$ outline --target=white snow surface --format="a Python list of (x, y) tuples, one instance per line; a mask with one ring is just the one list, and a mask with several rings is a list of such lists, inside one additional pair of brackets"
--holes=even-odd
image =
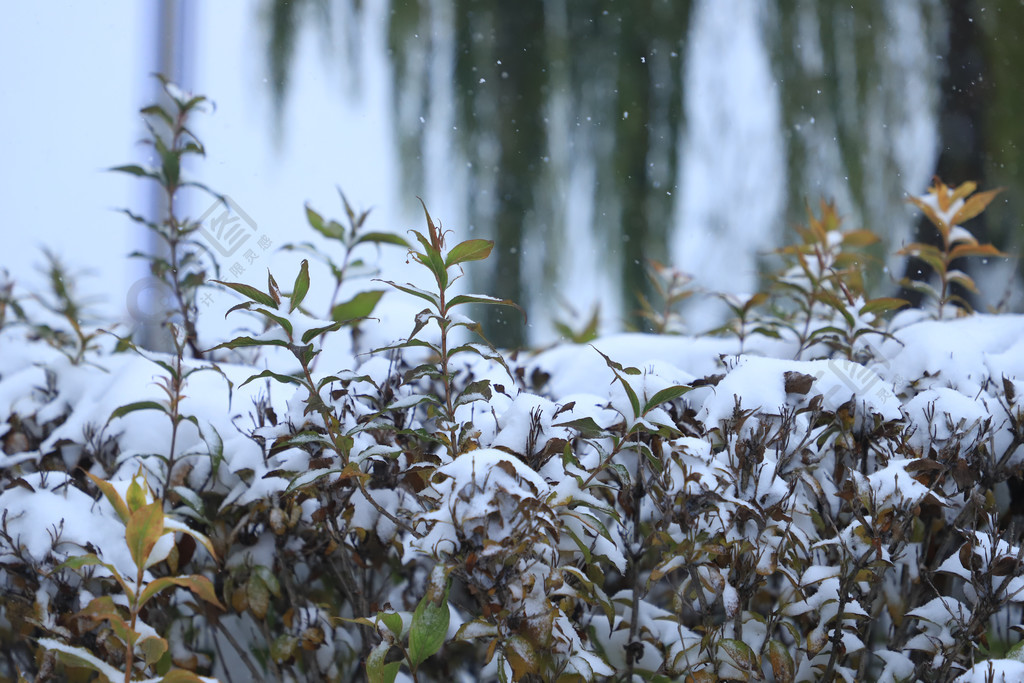
[[(964, 449), (983, 435), (998, 449), (1012, 444), (1008, 412), (1020, 410), (1005, 390), (1024, 387), (1024, 316), (980, 316), (944, 321), (915, 321), (905, 314), (865, 365), (838, 357), (795, 361), (792, 342), (751, 337), (742, 356), (735, 341), (723, 338), (621, 334), (599, 338), (591, 345), (562, 345), (511, 361), (511, 371), (471, 353), (454, 368), (458, 382), (490, 379), (491, 399), (479, 396), (456, 409), (459, 421), (472, 421), (473, 448), (454, 458), (438, 447), (439, 462), (415, 500), (401, 489), (373, 486), (353, 492), (352, 523), (401, 548), (403, 562), (423, 563), (474, 552), (482, 578), (488, 561), (514, 561), (521, 580), (509, 588), (526, 610), (541, 609), (540, 593), (566, 553), (586, 552), (625, 572), (633, 530), (604, 515), (587, 479), (613, 446), (610, 437), (577, 438), (580, 425), (661, 428), (684, 414), (698, 426), (661, 442), (665, 476), (657, 484), (677, 507), (697, 517), (702, 499), (726, 502), (719, 517), (702, 516), (691, 527), (674, 521), (665, 531), (678, 544), (696, 533), (720, 533), (757, 544), (756, 566), (770, 572), (784, 561), (774, 556), (782, 541), (750, 521), (734, 525), (734, 519), (772, 509), (793, 517), (793, 532), (816, 544), (805, 498), (791, 495), (795, 462), (786, 452), (764, 451), (743, 479), (732, 475), (758, 421), (775, 426), (789, 414), (810, 435), (823, 457), (831, 457), (832, 436), (815, 431), (809, 413), (853, 408), (856, 432), (884, 422), (907, 433), (915, 453), (873, 452), (869, 471), (849, 475), (856, 494), (879, 515), (888, 507), (906, 509), (943, 494), (918, 480), (916, 463), (949, 446)], [(88, 464), (93, 475), (108, 478), (121, 492), (140, 469), (157, 492), (164, 478), (160, 457), (169, 455), (171, 431), (168, 415), (152, 408), (112, 418), (118, 407), (137, 402), (167, 403), (159, 384), (166, 372), (153, 360), (174, 364), (172, 356), (111, 352), (111, 344), (77, 364), (14, 327), (0, 329), (0, 467), (22, 480), (0, 494), (9, 530), (30, 560), (51, 567), (88, 547), (128, 576), (132, 566), (122, 523), (107, 503), (87, 493), (80, 477), (33, 471), (34, 463), (57, 456), (70, 467), (109, 438), (117, 442), (116, 459)], [(205, 362), (184, 361), (188, 377), (179, 411), (196, 419), (180, 423), (175, 440), (175, 460), (190, 466), (183, 490), (213, 487), (224, 495), (222, 506), (278, 502), (288, 487), (320, 477), (340, 482), (340, 463), (327, 461), (310, 470), (312, 454), (295, 443), (271, 449), (276, 440), (324, 428), (320, 415), (305, 412), (306, 389), (264, 381), (243, 382), (266, 367), (220, 364), (218, 373)], [(349, 357), (354, 368), (322, 367), (314, 375), (343, 377), (329, 385), (343, 396), (395, 385), (390, 404), (400, 406), (414, 429), (433, 417), (416, 401), (417, 384), (398, 385), (391, 361), (381, 355)], [(919, 622), (906, 648), (930, 651), (955, 639), (956, 622), (976, 597), (967, 589), (961, 597), (940, 597), (908, 614)], [(803, 574), (789, 579), (806, 592), (791, 597), (786, 615), (835, 611), (841, 579), (837, 567), (812, 562)], [(357, 420), (373, 416), (369, 407), (355, 403), (339, 424), (352, 433), (352, 461), (365, 472), (392, 461), (407, 468), (411, 454), (379, 444)], [(649, 630), (660, 632), (679, 657), (700, 640), (652, 603), (637, 606)], [(230, 563), (273, 566), (276, 547), (272, 532), (258, 524), (251, 548)], [(594, 638), (609, 649), (621, 647), (628, 606), (609, 623), (596, 620)], [(661, 390), (698, 384), (696, 388), (635, 416), (622, 383), (626, 382), (643, 405)], [(869, 514), (827, 542), (860, 551), (868, 547), (859, 535), (873, 520)], [(984, 563), (1017, 552), (978, 533), (973, 554)], [(731, 615), (741, 609), (736, 589), (726, 581), (706, 594)], [(820, 472), (802, 480), (834, 506), (841, 487)], [(579, 652), (574, 666), (603, 670), (566, 627), (561, 646)], [(253, 402), (266, 399), (276, 415), (276, 424), (255, 425)], [(971, 576), (955, 552), (941, 565), (941, 572), (964, 579)], [(637, 451), (624, 448), (612, 461), (625, 473), (636, 470)], [(992, 661), (996, 679), (1014, 680), (1020, 662)], [(889, 653), (885, 675), (901, 676), (907, 665), (901, 653)], [(737, 407), (754, 415), (738, 434), (729, 431)], [(983, 680), (987, 663), (963, 674), (961, 681)], [(1020, 601), (1024, 578), (1005, 588), (1010, 600)], [(656, 667), (662, 655), (646, 647), (639, 660)], [(662, 512), (645, 499), (640, 518), (649, 521)], [(857, 602), (846, 604), (846, 618), (867, 615)], [(845, 645), (851, 651), (865, 646), (851, 631)], [(318, 509), (311, 499), (300, 510), (305, 521)], [(45, 434), (34, 449), (20, 448), (35, 434)], [(501, 560), (505, 547), (521, 548), (515, 559)], [(879, 560), (898, 562), (879, 546)], [(402, 514), (397, 522), (379, 509)], [(415, 538), (403, 523), (424, 534)], [(1015, 447), (1009, 462), (1021, 461)]]

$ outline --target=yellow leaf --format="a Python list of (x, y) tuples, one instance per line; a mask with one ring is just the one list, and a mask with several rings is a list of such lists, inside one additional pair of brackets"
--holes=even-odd
[(259, 575), (253, 574), (249, 579), (246, 585), (246, 596), (250, 612), (258, 619), (265, 619), (269, 608), (270, 593), (266, 584)]
[(877, 243), (880, 239), (875, 233), (870, 230), (864, 229), (860, 229), (843, 233), (843, 245), (851, 247), (865, 247)]
[(168, 649), (168, 644), (166, 640), (155, 636), (151, 636), (139, 641), (138, 646), (142, 653), (144, 661), (148, 665), (156, 664)]
[(212, 583), (208, 578), (198, 575), (181, 577), (162, 577), (149, 583), (140, 596), (140, 604), (144, 604), (153, 596), (169, 587), (176, 586), (186, 588), (205, 601), (227, 611), (217, 597), (215, 589)]
[(536, 653), (530, 643), (523, 636), (513, 635), (505, 642), (504, 654), (506, 659), (513, 669), (513, 678), (517, 681), (521, 680), (528, 674), (537, 673)]
[(975, 256), (994, 257), (1003, 257), (1008, 256), (1001, 252), (991, 244), (977, 245), (962, 243), (956, 245), (950, 252), (950, 261), (959, 258)]
[(947, 188), (947, 193), (949, 193), (949, 201), (947, 208), (958, 199), (965, 199), (977, 189), (977, 184), (971, 180), (963, 183), (950, 193)]
[(244, 586), (240, 586), (233, 591), (231, 598), (231, 606), (236, 612), (241, 613), (245, 611), (248, 607), (247, 596), (247, 592)]
[(175, 669), (166, 674), (161, 680), (161, 683), (202, 683), (202, 679), (193, 672), (182, 669)]
[(792, 683), (795, 676), (795, 666), (794, 661), (787, 647), (777, 640), (771, 640), (768, 645), (768, 655), (775, 679), (779, 683)]
[(952, 218), (952, 224), (958, 225), (978, 215), (983, 212), (995, 197), (998, 194), (1003, 191), (1003, 187), (992, 190), (978, 193), (970, 197)]
[[(948, 235), (951, 229), (949, 225), (939, 217), (934, 208), (917, 197), (911, 196), (908, 200), (924, 213), (927, 218), (936, 228), (940, 233), (944, 240), (948, 239)], [(943, 210), (940, 201), (940, 210)]]
[(134, 476), (126, 492), (125, 499), (129, 510), (133, 513), (146, 504), (146, 498), (145, 491), (138, 481), (138, 476)]
[(110, 503), (121, 519), (123, 523), (127, 524), (130, 514), (127, 506), (125, 502), (110, 482), (104, 480), (88, 472), (86, 474), (101, 491)]
[(152, 549), (158, 540), (163, 534), (163, 527), (164, 515), (161, 502), (157, 501), (148, 505), (143, 506), (132, 512), (126, 528), (125, 538), (134, 561), (137, 567), (144, 567)]

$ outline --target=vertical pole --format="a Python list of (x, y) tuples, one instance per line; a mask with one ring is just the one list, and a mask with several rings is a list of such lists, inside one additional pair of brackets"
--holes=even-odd
[[(166, 96), (159, 83), (152, 76), (153, 72), (162, 74), (178, 85), (188, 88), (186, 81), (190, 76), (188, 53), (193, 32), (191, 24), (193, 5), (187, 0), (158, 0), (153, 16), (154, 20), (152, 45), (155, 45), (154, 68), (146, 70), (142, 75), (147, 85), (146, 90), (154, 94), (147, 100), (167, 105)], [(143, 348), (160, 351), (169, 351), (172, 347), (168, 331), (164, 325), (169, 309), (168, 289), (153, 282), (153, 286), (143, 291), (147, 299), (140, 309), (146, 312), (142, 319), (137, 321), (136, 339)], [(168, 202), (162, 187), (152, 184), (149, 191), (150, 216), (157, 222), (162, 221), (168, 210)], [(144, 249), (146, 253), (155, 258), (164, 258), (168, 257), (166, 245), (153, 233), (149, 231)]]

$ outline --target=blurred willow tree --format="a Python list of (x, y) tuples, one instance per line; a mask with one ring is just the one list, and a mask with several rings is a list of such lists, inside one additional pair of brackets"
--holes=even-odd
[[(680, 222), (680, 159), (685, 153), (686, 112), (702, 102), (687, 102), (686, 62), (695, 13), (711, 6), (709, 0), (521, 0), (392, 0), (386, 17), (396, 125), (407, 195), (421, 194), (428, 176), (426, 122), (437, 109), (438, 72), (449, 78), (458, 151), (468, 167), (463, 192), (469, 224), (496, 241), (495, 266), (483, 291), (529, 305), (556, 293), (560, 270), (574, 267), (565, 227), (570, 203), (566, 169), (583, 157), (592, 166), (592, 230), (603, 251), (603, 270), (620, 282), (621, 301), (609, 309), (626, 311), (629, 324), (643, 325), (633, 313), (637, 294), (652, 294), (643, 270), (648, 258), (668, 259), (671, 231), (694, 229)], [(1019, 163), (1024, 130), (1015, 122), (1024, 96), (1016, 81), (1024, 50), (1014, 31), (1024, 22), (1017, 0), (864, 0), (777, 0), (767, 3), (731, 3), (729, 12), (756, 12), (778, 94), (778, 102), (749, 102), (750, 108), (779, 108), (787, 177), (757, 180), (781, 186), (786, 198), (779, 224), (802, 221), (805, 200), (832, 196), (848, 220), (871, 228), (897, 242), (910, 239), (911, 219), (903, 204), (906, 192), (919, 192), (937, 170), (957, 183), (959, 167), (986, 187), (994, 181), (1011, 186), (1012, 210), (992, 209), (987, 237), (1004, 248), (1016, 231), (1024, 188), (1024, 167)], [(358, 17), (368, 9), (358, 0), (266, 0), (271, 83), (278, 106), (284, 101), (297, 30), (303, 20), (329, 25), (333, 16), (345, 27), (351, 64), (358, 49)], [(518, 346), (526, 340), (518, 319), (493, 317), (485, 318), (486, 330), (505, 346)], [(965, 93), (961, 69), (977, 67)], [(972, 164), (951, 164), (963, 146)], [(985, 104), (963, 105), (984, 90)]]

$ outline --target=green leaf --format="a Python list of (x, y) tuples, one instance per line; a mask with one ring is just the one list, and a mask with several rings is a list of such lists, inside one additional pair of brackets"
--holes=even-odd
[(413, 251), (412, 254), (415, 259), (429, 269), (434, 275), (440, 290), (446, 290), (449, 282), (446, 268), (440, 251), (431, 244), (422, 234), (417, 231), (412, 231), (424, 248), (424, 252)]
[(85, 566), (100, 566), (109, 567), (109, 565), (101, 560), (98, 556), (93, 553), (89, 553), (79, 556), (73, 556), (58, 565), (50, 572), (51, 574), (65, 568), (77, 570)]
[(242, 283), (231, 283), (218, 280), (210, 280), (213, 282), (223, 285), (262, 305), (268, 306), (273, 309), (278, 309), (278, 304), (271, 295), (265, 293), (252, 286)]
[(316, 230), (326, 237), (344, 242), (344, 228), (334, 221), (325, 221), (322, 216), (315, 211), (307, 204), (305, 208), (308, 222)]
[(308, 221), (311, 227), (323, 233), (323, 218), (306, 203), (305, 208)]
[(397, 399), (385, 408), (385, 411), (406, 410), (419, 405), (426, 404), (430, 404), (440, 406), (441, 402), (439, 398), (428, 394), (415, 395), (415, 394)]
[(428, 211), (424, 201), (419, 197), (417, 197), (423, 207), (430, 237), (430, 242), (438, 251), (442, 246), (443, 240)]
[(358, 244), (363, 243), (378, 243), (391, 244), (408, 248), (410, 246), (407, 240), (397, 234), (381, 232), (370, 232), (360, 235), (354, 242), (353, 247)]
[(148, 505), (143, 506), (132, 513), (126, 528), (125, 538), (134, 562), (137, 567), (145, 567), (149, 555), (157, 541), (163, 533), (163, 525), (164, 515), (161, 502), (157, 501)]
[(210, 351), (222, 348), (226, 348), (230, 349), (272, 345), (286, 347), (290, 346), (288, 342), (281, 340), (257, 340), (251, 337), (241, 336), (243, 337), (237, 337), (229, 342), (225, 342), (209, 349)]
[(561, 427), (570, 428), (578, 431), (581, 438), (586, 439), (598, 438), (606, 435), (607, 431), (599, 426), (590, 416), (565, 422), (553, 424), (554, 427)]
[(154, 174), (140, 166), (136, 165), (124, 165), (109, 168), (108, 171), (113, 172), (120, 172), (142, 177), (154, 177)]
[(485, 400), (489, 401), (492, 397), (491, 380), (483, 379), (471, 383), (464, 388), (457, 398), (454, 404), (456, 408), (460, 405), (481, 400)]
[(891, 297), (881, 297), (868, 301), (859, 311), (859, 315), (876, 314), (898, 309), (909, 305), (909, 302), (899, 298)]
[(673, 386), (656, 392), (654, 396), (649, 399), (643, 409), (643, 414), (645, 415), (654, 408), (668, 401), (676, 399), (690, 391), (692, 387), (680, 385), (681, 386)]
[(167, 149), (161, 152), (162, 167), (164, 178), (167, 185), (172, 186), (177, 186), (180, 179), (180, 158), (178, 150)]
[(140, 113), (147, 115), (156, 116), (160, 118), (169, 126), (173, 126), (174, 122), (171, 116), (161, 106), (154, 104), (140, 109)]
[(263, 372), (251, 376), (243, 382), (239, 387), (244, 386), (252, 381), (263, 378), (270, 378), (275, 380), (284, 384), (295, 384), (300, 385), (302, 384), (301, 380), (295, 377), (274, 372), (270, 370), (264, 370)]
[(296, 278), (290, 298), (290, 303), (289, 312), (294, 311), (303, 301), (308, 291), (310, 284), (309, 268), (308, 260), (303, 259), (300, 267), (300, 271)]
[(828, 291), (823, 291), (818, 293), (818, 299), (835, 310), (843, 316), (849, 327), (855, 327), (856, 321), (852, 314), (847, 308), (845, 301)]
[(642, 414), (640, 410), (640, 404), (638, 396), (633, 388), (625, 378), (621, 376), (617, 376), (617, 379), (623, 387), (630, 403), (634, 418), (639, 418)]
[(457, 244), (448, 254), (445, 260), (444, 264), (446, 268), (465, 262), (486, 259), (490, 254), (494, 245), (493, 241), (481, 239), (472, 239)]
[(352, 299), (337, 305), (332, 309), (331, 318), (336, 321), (344, 322), (366, 318), (371, 314), (385, 292), (382, 289), (357, 293)]
[(393, 634), (399, 638), (402, 636), (403, 625), (402, 616), (394, 612), (378, 612), (378, 617)]
[(253, 573), (259, 576), (263, 580), (271, 594), (276, 597), (281, 597), (281, 592), (280, 583), (277, 576), (269, 567), (262, 565), (257, 565), (253, 567)]
[[(258, 313), (273, 321), (285, 331), (290, 339), (293, 334), (293, 326), (291, 321), (285, 317), (274, 313), (264, 308), (257, 308), (252, 311)], [(247, 302), (245, 305), (252, 306), (251, 302)]]
[(447, 600), (448, 586), (446, 585), (442, 595), (437, 597), (437, 587), (432, 584), (417, 606), (414, 612), (410, 629), (408, 654), (412, 668), (416, 668), (425, 660), (439, 651), (445, 641), (450, 619), (450, 612)]
[(166, 407), (161, 403), (156, 401), (141, 401), (120, 406), (113, 411), (108, 419), (109, 422), (115, 419), (136, 411), (147, 410), (157, 410), (163, 412), (167, 411)]
[(385, 283), (399, 290), (425, 300), (432, 304), (435, 309), (440, 309), (440, 300), (437, 295), (409, 284), (405, 285), (399, 285), (391, 281), (381, 280)]
[(512, 307), (518, 310), (522, 314), (525, 322), (527, 317), (524, 309), (514, 302), (510, 300), (476, 294), (471, 294), (467, 295), (457, 295), (448, 301), (448, 310), (460, 305), (467, 304), (499, 305)]
[[(583, 557), (584, 562), (588, 565), (592, 563), (592, 555), (589, 547), (589, 543), (580, 538), (579, 535), (574, 532), (571, 527), (566, 527), (565, 529), (576, 544)], [(462, 632), (461, 627), (456, 636), (458, 638)]]
[(430, 349), (436, 354), (440, 355), (440, 349), (435, 345), (424, 340), (416, 339), (408, 339), (399, 343), (374, 349), (370, 353), (372, 354), (405, 348), (421, 347)]
[(313, 339), (328, 332), (332, 332), (337, 330), (344, 325), (344, 321), (336, 321), (328, 325), (309, 329), (302, 334), (301, 338), (302, 344), (308, 344)]
[(381, 641), (370, 652), (366, 660), (366, 670), (368, 683), (394, 683), (401, 665), (401, 661), (388, 662), (388, 655), (392, 645), (386, 641)]
[(608, 467), (614, 470), (622, 483), (623, 488), (628, 488), (631, 484), (631, 476), (628, 469), (620, 463), (610, 462), (612, 463), (608, 463)]
[(598, 352), (606, 362), (607, 366), (614, 371), (621, 372), (628, 375), (639, 375), (642, 373), (639, 369), (632, 367), (624, 367), (619, 363), (615, 361), (592, 345), (591, 348)]

